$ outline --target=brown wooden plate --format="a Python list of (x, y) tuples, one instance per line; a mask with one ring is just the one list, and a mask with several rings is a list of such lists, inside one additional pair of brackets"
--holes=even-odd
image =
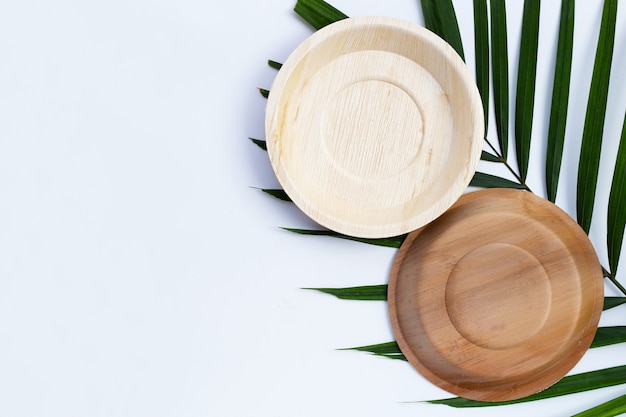
[(603, 275), (596, 253), (586, 234), (569, 215), (550, 202), (523, 190), (490, 189), (465, 194), (448, 211), (428, 225), (409, 234), (396, 256), (390, 274), (388, 301), (391, 323), (398, 343), (405, 356), (423, 376), (441, 388), (462, 397), (486, 401), (503, 401), (522, 397), (544, 390), (567, 374), (589, 348), (596, 331), (603, 304)]

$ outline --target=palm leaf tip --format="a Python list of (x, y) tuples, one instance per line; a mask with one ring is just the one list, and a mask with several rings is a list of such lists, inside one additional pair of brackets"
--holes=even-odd
[(342, 288), (302, 288), (306, 290), (313, 290), (332, 295), (340, 299), (349, 300), (366, 300), (383, 301), (387, 300), (387, 285), (375, 285), (373, 286), (362, 286)]
[(322, 0), (298, 0), (293, 10), (304, 20), (316, 29), (320, 29), (330, 24), (349, 17), (348, 16), (328, 3)]
[(508, 144), (509, 126), (508, 122), (509, 112), (509, 97), (508, 90), (509, 86), (508, 73), (508, 57), (507, 36), (506, 9), (504, 0), (490, 0), (492, 60), (492, 74), (496, 130), (502, 157), (506, 159), (508, 152)]
[(626, 115), (625, 115), (620, 142), (617, 155), (611, 188), (609, 196), (609, 200), (607, 212), (607, 243), (609, 266), (614, 277), (616, 276), (624, 237), (624, 233), (626, 225)]
[(594, 64), (587, 108), (583, 130), (578, 174), (576, 203), (577, 219), (584, 231), (588, 233), (590, 229), (595, 198), (606, 112), (609, 83), (614, 44), (617, 12), (617, 0), (605, 0), (603, 8), (602, 17)]
[(554, 76), (551, 106), (547, 139), (546, 160), (546, 187), (548, 200), (555, 202), (556, 198), (565, 139), (565, 132), (568, 108), (572, 64), (575, 0), (563, 0), (561, 6), (561, 11)]
[(520, 47), (515, 114), (515, 139), (517, 160), (521, 180), (525, 181), (527, 176), (529, 160), (534, 106), (539, 26), (540, 0), (525, 0), (523, 9), (522, 28)]
[(434, 32), (447, 42), (457, 53), (465, 61), (463, 46), (455, 10), (451, 0), (421, 0), (422, 9), (426, 28)]

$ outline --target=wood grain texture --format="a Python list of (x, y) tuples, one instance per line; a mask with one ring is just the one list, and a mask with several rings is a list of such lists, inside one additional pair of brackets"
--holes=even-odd
[(441, 214), (455, 202), (470, 182), (480, 156), (484, 134), (483, 108), (475, 83), (461, 59), (452, 48), (431, 32), (415, 24), (388, 17), (361, 17), (346, 19), (323, 28), (302, 43), (285, 62), (273, 83), (267, 105), (266, 122), (267, 146), (271, 163), (283, 188), (300, 209), (323, 226), (348, 235), (371, 238), (395, 236), (417, 229)]
[(485, 401), (501, 401), (519, 398), (541, 391), (561, 379), (579, 360), (587, 350), (595, 334), (603, 303), (603, 279), (601, 267), (588, 237), (572, 218), (553, 204), (526, 191), (505, 189), (489, 189), (466, 194), (449, 210), (430, 224), (409, 234), (395, 258), (390, 275), (388, 298), (389, 311), (394, 334), (403, 353), (419, 372), (436, 385), (458, 396)]

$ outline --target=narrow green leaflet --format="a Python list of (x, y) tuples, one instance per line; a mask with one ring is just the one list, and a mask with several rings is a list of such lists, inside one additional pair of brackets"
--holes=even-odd
[(621, 396), (602, 404), (585, 411), (577, 414), (571, 417), (612, 417), (616, 416), (621, 415), (626, 412), (626, 394)]
[(266, 141), (253, 138), (250, 137), (249, 139), (260, 148), (264, 150), (267, 150)]
[(362, 238), (355, 237), (342, 234), (328, 230), (314, 230), (306, 229), (284, 228), (283, 229), (290, 232), (304, 235), (325, 236), (338, 238), (360, 242), (380, 246), (395, 248), (399, 248), (401, 244), (407, 235), (397, 236), (395, 237), (378, 239)]
[(607, 310), (621, 305), (626, 304), (626, 297), (605, 297), (603, 310)]
[(519, 59), (515, 113), (515, 139), (517, 159), (520, 177), (524, 183), (527, 177), (531, 142), (535, 95), (535, 90), (538, 44), (540, 5), (540, 0), (524, 0)]
[(394, 342), (390, 342), (372, 345), (350, 348), (340, 349), (343, 350), (352, 350), (371, 353), (371, 354), (388, 358), (402, 360), (407, 361), (406, 357), (402, 353), (396, 341), (392, 341)]
[(298, 0), (293, 10), (304, 19), (308, 23), (316, 29), (320, 29), (323, 27), (340, 20), (347, 18), (348, 16), (323, 0)]
[(262, 88), (258, 88), (259, 91), (262, 96), (267, 99), (269, 96), (270, 91)]
[(593, 341), (590, 347), (593, 348), (607, 346), (615, 344), (622, 343), (626, 342), (626, 326), (614, 326), (612, 327), (600, 327), (597, 331)]
[(282, 63), (277, 62), (272, 60), (268, 60), (268, 65), (272, 68), (278, 70), (280, 70), (282, 66)]
[(474, 29), (475, 53), (475, 61), (476, 80), (478, 89), (481, 96), (484, 113), (485, 133), (488, 129), (489, 101), (489, 43), (489, 34), (488, 21), (487, 4), (487, 0), (473, 0)]
[(614, 44), (618, 0), (605, 0), (603, 10), (599, 36), (596, 53), (583, 132), (579, 164), (577, 187), (577, 219), (584, 231), (588, 233), (590, 228), (595, 197), (602, 141), (606, 112), (610, 73)]
[(508, 70), (508, 58), (507, 35), (506, 13), (505, 0), (490, 0), (491, 22), (492, 67), (492, 71), (495, 117), (497, 135), (502, 156), (506, 159), (508, 152), (508, 119), (509, 115)]
[(547, 198), (554, 203), (556, 198), (564, 145), (569, 96), (572, 62), (575, 0), (562, 0), (554, 77), (552, 94), (551, 107), (547, 140), (546, 163), (546, 178)]
[(456, 408), (483, 407), (496, 406), (533, 401), (550, 398), (618, 385), (626, 383), (626, 365), (616, 367), (603, 369), (569, 376), (565, 377), (554, 385), (543, 391), (530, 396), (515, 400), (500, 402), (486, 402), (471, 400), (459, 397), (437, 400), (426, 401), (432, 404), (441, 404)]
[(287, 195), (285, 191), (281, 189), (259, 189), (263, 192), (274, 197), (283, 201), (292, 202), (291, 198)]
[(607, 222), (607, 244), (609, 265), (612, 275), (616, 276), (620, 257), (626, 223), (626, 115), (625, 117), (619, 147), (617, 155), (608, 205)]
[(503, 161), (498, 157), (486, 151), (482, 151), (481, 157), (480, 159), (484, 161), (493, 162), (497, 162), (499, 163)]
[(465, 60), (461, 37), (455, 12), (454, 7), (451, 0), (421, 0), (421, 4), (426, 28), (427, 28), (438, 35), (454, 48), (460, 57)]
[(493, 175), (480, 172), (476, 172), (469, 185), (471, 186), (485, 188), (505, 188), (524, 189), (526, 188), (522, 185), (513, 181)]
[(346, 300), (357, 300), (380, 301), (387, 301), (387, 285), (383, 284), (384, 285), (362, 286), (343, 288), (305, 288), (303, 289), (319, 291), (328, 294), (333, 295), (338, 298)]

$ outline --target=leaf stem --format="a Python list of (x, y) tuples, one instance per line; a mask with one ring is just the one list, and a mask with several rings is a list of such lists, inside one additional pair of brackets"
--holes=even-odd
[(521, 186), (527, 191), (532, 192), (532, 191), (528, 186), (524, 180), (517, 174), (509, 164), (506, 158), (504, 158), (500, 152), (493, 146), (487, 138), (484, 139), (499, 160), (510, 172), (516, 179)]
[(602, 269), (604, 277), (608, 278), (621, 292), (626, 295), (626, 289), (610, 272), (603, 267), (602, 268)]

